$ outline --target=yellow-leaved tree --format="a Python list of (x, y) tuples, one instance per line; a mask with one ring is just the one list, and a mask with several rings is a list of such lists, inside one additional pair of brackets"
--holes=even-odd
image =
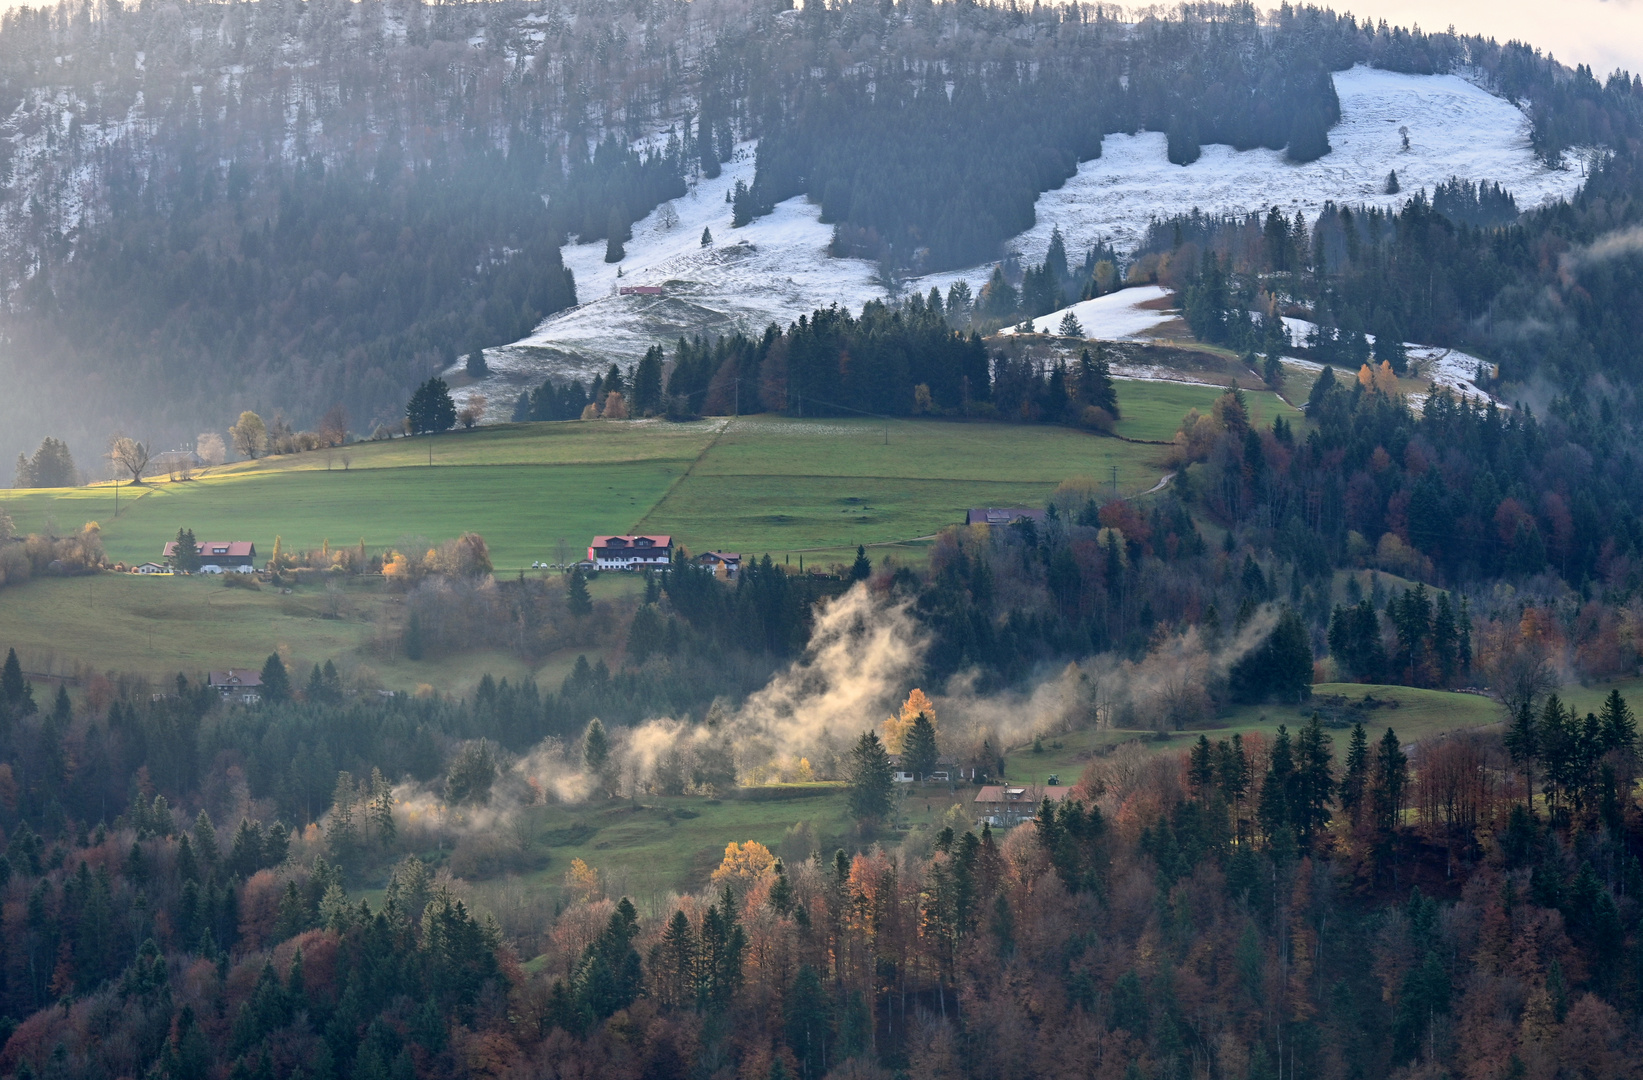
[(886, 752), (899, 754), (903, 751), (905, 737), (916, 719), (922, 712), (934, 727), (937, 721), (935, 708), (926, 694), (920, 688), (914, 688), (897, 714), (887, 718), (881, 726)]
[(756, 841), (749, 840), (742, 845), (732, 841), (727, 845), (721, 865), (711, 874), (711, 881), (716, 887), (731, 886), (739, 892), (755, 882), (773, 867), (775, 858), (766, 846)]

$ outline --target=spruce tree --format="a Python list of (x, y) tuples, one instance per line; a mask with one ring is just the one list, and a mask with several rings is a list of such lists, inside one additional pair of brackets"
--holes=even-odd
[(571, 573), (567, 585), (567, 607), (571, 615), (580, 618), (591, 614), (593, 608), (585, 577), (581, 569), (576, 569)]
[(172, 561), (175, 570), (185, 573), (196, 573), (202, 564), (199, 549), (192, 530), (180, 528), (176, 537)]
[(1273, 843), (1281, 831), (1292, 828), (1294, 823), (1289, 800), (1292, 792), (1295, 770), (1292, 741), (1285, 725), (1279, 725), (1269, 756), (1269, 767), (1262, 786), (1257, 808), (1257, 818), (1269, 843)]
[(32, 715), (37, 708), (33, 699), (31, 684), (25, 681), (15, 649), (11, 647), (8, 651), (4, 666), (0, 670), (0, 709), (9, 714), (13, 719)]
[(1629, 754), (1634, 750), (1637, 736), (1635, 717), (1618, 689), (1612, 689), (1604, 702), (1599, 716), (1603, 749), (1620, 751)]
[(490, 373), (483, 349), (477, 346), (466, 357), (466, 372), (469, 377), (476, 379), (485, 378)]
[(636, 415), (652, 415), (660, 410), (662, 395), (662, 372), (664, 357), (663, 349), (658, 345), (653, 345), (647, 351), (635, 369), (633, 380), (633, 407)]
[(1355, 826), (1358, 822), (1369, 777), (1370, 763), (1366, 732), (1360, 721), (1353, 726), (1345, 761), (1345, 772), (1340, 785), (1339, 802), (1342, 809)]
[(584, 734), (583, 745), (584, 762), (588, 770), (595, 775), (601, 775), (609, 763), (610, 751), (609, 741), (603, 726), (596, 716), (588, 724)]
[(878, 821), (887, 817), (891, 811), (894, 777), (888, 755), (875, 732), (869, 730), (860, 737), (851, 752), (850, 776), (848, 791), (848, 803), (851, 815), (859, 821)]
[(1327, 826), (1330, 816), (1329, 807), (1334, 791), (1332, 740), (1323, 729), (1319, 713), (1314, 711), (1309, 722), (1302, 730), (1296, 742), (1297, 763), (1294, 795), (1290, 801), (1291, 817), (1295, 824), (1298, 840), (1304, 845)]
[(901, 759), (903, 771), (910, 773), (916, 781), (925, 779), (934, 772), (939, 760), (935, 726), (924, 712), (920, 712), (915, 718), (905, 737)]
[(604, 259), (605, 263), (619, 263), (625, 258), (624, 242), (629, 238), (629, 223), (620, 207), (612, 207), (607, 226), (607, 245)]
[(866, 555), (864, 546), (859, 544), (856, 556), (851, 568), (850, 575), (852, 581), (863, 581), (869, 578), (872, 572), (871, 562)]
[(1408, 761), (1394, 730), (1389, 728), (1380, 741), (1375, 754), (1371, 798), (1376, 825), (1384, 833), (1391, 834), (1399, 826), (1408, 780)]
[(261, 696), (263, 701), (273, 704), (282, 703), (289, 700), (291, 692), (288, 673), (282, 660), (277, 652), (269, 655), (261, 671)]

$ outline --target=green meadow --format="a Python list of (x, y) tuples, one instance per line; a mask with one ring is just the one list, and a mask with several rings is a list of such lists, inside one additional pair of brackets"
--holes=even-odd
[[(691, 551), (718, 549), (810, 565), (849, 562), (857, 544), (870, 545), (874, 559), (923, 560), (933, 535), (975, 506), (1042, 506), (1059, 482), (1075, 475), (1116, 482), (1124, 494), (1144, 492), (1163, 476), (1163, 449), (1059, 427), (923, 420), (882, 421), (753, 417), (684, 423), (599, 421), (505, 425), (426, 438), (389, 440), (228, 465), (183, 482), (158, 477), (143, 485), (0, 492), (19, 531), (66, 533), (96, 520), (110, 560), (134, 564), (159, 558), (164, 544), (186, 526), (201, 540), (252, 540), (265, 561), (277, 537), (287, 552), (366, 544), (372, 552), (437, 543), (471, 530), (485, 537), (499, 573), (582, 557), (593, 534), (644, 531), (672, 534)], [(484, 671), (556, 684), (576, 657), (555, 655), (533, 666), (505, 654), (476, 653), (416, 664), (373, 647), (377, 626), (393, 621), (396, 599), (371, 580), (300, 586), (292, 593), (225, 589), (219, 580), (105, 574), (86, 579), (40, 579), (0, 590), (0, 643), (16, 644), (33, 671), (120, 670), (158, 675), (256, 663), (277, 647), (301, 664), (347, 658), (387, 687), (462, 692)], [(600, 596), (638, 583), (607, 574), (594, 584)], [(1135, 386), (1162, 393), (1166, 383)]]
[[(1122, 417), (1115, 426), (1115, 432), (1125, 438), (1155, 441), (1170, 441), (1187, 411), (1194, 408), (1206, 415), (1224, 391), (1218, 386), (1170, 382), (1145, 382), (1137, 380), (1116, 380)], [(1292, 423), (1300, 422), (1305, 415), (1270, 391), (1253, 391), (1245, 389), (1244, 396), (1252, 419), (1258, 426), (1268, 426), (1280, 415)]]
[(154, 559), (182, 526), (204, 539), (253, 540), (265, 559), (277, 536), (287, 552), (364, 543), (373, 550), (444, 540), (470, 530), (486, 537), (496, 567), (509, 570), (580, 555), (592, 535), (643, 530), (671, 533), (692, 550), (721, 549), (838, 562), (861, 544), (891, 546), (925, 537), (961, 520), (966, 507), (989, 505), (1041, 505), (1059, 482), (1073, 475), (1109, 481), (1116, 466), (1120, 491), (1133, 494), (1154, 485), (1163, 472), (1160, 449), (1056, 427), (938, 421), (802, 420), (756, 417), (687, 423), (596, 421), (510, 425), (416, 439), (398, 439), (240, 463), (183, 482), (157, 478), (140, 487), (103, 484), (81, 489), (12, 492), (0, 498), (21, 531), (68, 531), (97, 520), (110, 558), (133, 564)]

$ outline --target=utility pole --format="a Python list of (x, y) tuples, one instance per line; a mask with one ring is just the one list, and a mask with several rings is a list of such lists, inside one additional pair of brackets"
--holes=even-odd
[(1111, 471), (1113, 494), (1116, 499), (1118, 495), (1118, 468), (1115, 464), (1110, 466)]

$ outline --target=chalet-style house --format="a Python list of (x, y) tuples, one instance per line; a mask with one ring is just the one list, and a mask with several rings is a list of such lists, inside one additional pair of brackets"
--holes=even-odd
[(150, 561), (134, 567), (129, 572), (142, 575), (171, 575), (174, 571), (168, 566)]
[(739, 574), (741, 555), (736, 553), (709, 551), (696, 558), (698, 564), (711, 570), (717, 578), (724, 580), (733, 580)]
[[(248, 572), (254, 569), (256, 558), (256, 550), (253, 542), (229, 542), (209, 541), (197, 543), (201, 570), (208, 573), (228, 571), (239, 571)], [(168, 541), (164, 546), (163, 557), (174, 565), (176, 541)]]
[(672, 559), (671, 537), (667, 535), (612, 535), (595, 537), (588, 550), (588, 560), (599, 570), (629, 570), (655, 568), (665, 568)]
[(222, 671), (212, 671), (208, 673), (208, 686), (216, 690), (224, 701), (250, 705), (260, 702), (260, 673), (253, 669), (230, 669)]
[(978, 823), (984, 821), (996, 827), (1011, 827), (1035, 817), (1042, 802), (1047, 799), (1054, 803), (1062, 802), (1071, 793), (1071, 788), (1058, 785), (1020, 785), (984, 785), (974, 799)]
[(1041, 525), (1048, 519), (1046, 510), (1018, 507), (1010, 508), (975, 508), (968, 510), (965, 524), (970, 525), (983, 524), (995, 526), (1006, 526), (1021, 520), (1029, 520)]

